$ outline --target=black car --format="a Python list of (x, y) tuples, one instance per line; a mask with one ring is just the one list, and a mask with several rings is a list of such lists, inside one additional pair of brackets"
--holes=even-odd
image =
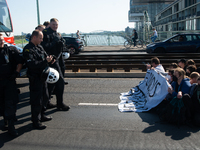
[(148, 53), (200, 53), (200, 34), (177, 34), (161, 42), (152, 43), (148, 45), (147, 44), (146, 51)]
[(70, 54), (78, 54), (79, 52), (84, 50), (84, 48), (83, 44), (81, 40), (73, 37), (63, 37), (65, 40), (65, 44)]

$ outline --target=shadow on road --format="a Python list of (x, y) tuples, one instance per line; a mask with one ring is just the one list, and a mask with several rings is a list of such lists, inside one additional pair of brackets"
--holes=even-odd
[(190, 127), (186, 125), (182, 125), (179, 129), (178, 126), (166, 123), (164, 124), (161, 123), (157, 114), (153, 112), (147, 112), (145, 113), (138, 113), (138, 114), (141, 118), (143, 122), (145, 122), (149, 124), (149, 127), (146, 128), (141, 132), (146, 133), (152, 133), (158, 131), (165, 133), (166, 136), (170, 136), (172, 140), (181, 140), (185, 138), (190, 136), (193, 133), (199, 132), (200, 128), (196, 127)]

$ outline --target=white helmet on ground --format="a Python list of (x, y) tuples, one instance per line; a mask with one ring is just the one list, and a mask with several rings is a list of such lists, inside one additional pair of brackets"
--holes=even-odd
[(64, 52), (62, 53), (63, 57), (64, 61), (65, 60), (69, 58), (70, 57), (70, 53), (67, 52)]
[(43, 72), (42, 74), (42, 78), (45, 80), (46, 80), (47, 83), (52, 83), (50, 84), (56, 83), (59, 79), (59, 75), (58, 71), (53, 68), (49, 67), (46, 67)]

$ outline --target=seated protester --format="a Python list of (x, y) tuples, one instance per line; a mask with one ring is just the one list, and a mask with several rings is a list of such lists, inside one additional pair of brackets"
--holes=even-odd
[(173, 76), (174, 70), (175, 69), (179, 67), (177, 63), (171, 63), (169, 66), (168, 74), (165, 76), (167, 77), (165, 77), (170, 84), (172, 83), (173, 79), (171, 79), (175, 76)]
[(187, 68), (186, 61), (185, 59), (184, 59), (180, 59), (178, 62), (178, 66), (186, 71), (186, 66)]
[(193, 65), (195, 65), (195, 63), (193, 59), (190, 59), (186, 61), (186, 66)]
[[(154, 69), (158, 72), (161, 73), (165, 73), (165, 69), (163, 67), (160, 63), (160, 60), (156, 57), (155, 57), (151, 59), (151, 65), (149, 64), (147, 64), (147, 69)], [(152, 66), (152, 67), (151, 68), (151, 66)]]
[(173, 81), (176, 81), (176, 79), (174, 75), (174, 69), (170, 69), (168, 72), (168, 76), (170, 76), (170, 78), (167, 78), (167, 80), (171, 85)]
[(175, 81), (171, 84), (172, 86), (172, 88), (170, 88), (169, 86), (168, 91), (172, 96), (173, 99), (174, 97), (179, 96), (176, 98), (181, 98), (180, 96), (180, 92), (178, 96), (178, 93), (180, 90), (182, 94), (182, 95), (187, 94), (189, 93), (191, 84), (188, 78), (186, 78), (185, 73), (185, 72), (182, 68), (178, 68), (174, 70), (174, 75), (177, 79), (177, 81)]
[(198, 72), (192, 72), (190, 75), (190, 81), (191, 85), (195, 83), (197, 83), (198, 79), (200, 76)]
[(169, 93), (165, 99), (157, 110), (157, 112), (161, 121), (166, 121), (166, 122), (178, 125), (180, 127), (181, 124), (186, 124), (190, 123), (191, 117), (191, 103), (189, 93), (191, 85), (189, 81), (189, 78), (186, 78), (185, 73), (185, 72), (182, 68), (178, 68), (174, 70), (174, 75), (177, 79), (177, 81), (173, 81), (172, 86), (173, 87), (169, 87), (168, 90)]
[(194, 125), (199, 126), (200, 126), (200, 78), (199, 76), (197, 83), (194, 88), (191, 92), (193, 94), (189, 95), (191, 96), (191, 100), (190, 98), (192, 105), (191, 103), (191, 111), (192, 121)]
[(172, 69), (178, 68), (179, 67), (177, 63), (171, 63), (169, 66), (169, 70)]
[(189, 78), (191, 73), (196, 71), (197, 69), (195, 65), (190, 65), (188, 66), (187, 66), (186, 70), (186, 74)]
[(190, 80), (191, 86), (189, 95), (192, 96), (193, 94), (194, 88), (196, 87), (198, 80), (198, 79), (200, 76), (198, 72), (192, 72), (190, 76)]

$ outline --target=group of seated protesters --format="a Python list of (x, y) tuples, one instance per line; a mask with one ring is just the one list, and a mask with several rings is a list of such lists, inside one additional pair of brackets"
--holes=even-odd
[(163, 67), (160, 63), (160, 60), (156, 57), (155, 57), (151, 59), (151, 65), (147, 64), (147, 69), (154, 69), (161, 74), (163, 74), (171, 85), (172, 86), (168, 88), (168, 94), (164, 100), (157, 106), (160, 107), (164, 107), (174, 98), (182, 99), (183, 102), (187, 109), (185, 116), (187, 120), (188, 121), (197, 126), (200, 126), (200, 73), (193, 60), (192, 59), (185, 61), (185, 59), (181, 59), (176, 63), (172, 63), (169, 67), (169, 71), (166, 73)]

